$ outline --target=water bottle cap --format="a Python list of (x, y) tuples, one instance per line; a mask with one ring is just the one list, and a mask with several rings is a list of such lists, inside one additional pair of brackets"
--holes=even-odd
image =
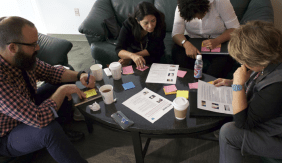
[(202, 60), (202, 55), (197, 55), (196, 58), (198, 60)]

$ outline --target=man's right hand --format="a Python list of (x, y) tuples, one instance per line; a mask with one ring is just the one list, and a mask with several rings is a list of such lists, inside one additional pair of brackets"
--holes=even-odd
[(188, 41), (186, 41), (183, 45), (183, 46), (185, 49), (186, 55), (191, 58), (196, 59), (197, 54), (201, 54), (199, 50), (192, 44)]
[(71, 94), (76, 93), (79, 97), (80, 99), (85, 98), (86, 98), (86, 94), (79, 89), (75, 84), (68, 84), (64, 85), (60, 87), (61, 91), (65, 94), (66, 97), (68, 97), (69, 102), (72, 98)]

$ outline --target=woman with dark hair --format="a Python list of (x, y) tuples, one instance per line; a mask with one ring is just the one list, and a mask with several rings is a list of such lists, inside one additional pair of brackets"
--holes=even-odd
[[(240, 25), (232, 5), (229, 0), (178, 0), (178, 4), (175, 13), (172, 35), (175, 44), (172, 51), (173, 60), (182, 67), (193, 69), (195, 60), (197, 54), (200, 54), (200, 51), (187, 40), (190, 38), (208, 38), (207, 40), (203, 41), (203, 45), (209, 49), (213, 49), (223, 42), (230, 40), (230, 34), (234, 29), (239, 27)], [(204, 64), (206, 59), (211, 63), (207, 70), (207, 74), (217, 77), (225, 77), (231, 69), (233, 64), (233, 60), (230, 56), (216, 55), (206, 55), (203, 56)], [(183, 35), (186, 30), (187, 35)]]
[(219, 136), (220, 154), (220, 163), (243, 163), (243, 155), (254, 155), (277, 159), (282, 159), (282, 102), (281, 104), (282, 95), (282, 32), (275, 28), (272, 23), (257, 21), (251, 21), (232, 32), (230, 41), (228, 46), (228, 50), (231, 56), (237, 61), (243, 65), (237, 69), (233, 75), (233, 80), (219, 78), (213, 82), (215, 86), (232, 86), (233, 92), (232, 104), (234, 116), (234, 122), (227, 123), (221, 127)]
[(123, 65), (130, 64), (131, 60), (135, 63), (137, 67), (143, 68), (145, 64), (148, 64), (160, 62), (160, 59), (164, 53), (165, 46), (163, 41), (165, 36), (166, 27), (165, 23), (164, 14), (158, 10), (156, 8), (152, 3), (146, 2), (141, 2), (136, 6), (133, 14), (128, 17), (124, 22), (122, 27), (118, 38), (118, 42), (115, 50), (117, 54), (120, 59), (119, 62)]

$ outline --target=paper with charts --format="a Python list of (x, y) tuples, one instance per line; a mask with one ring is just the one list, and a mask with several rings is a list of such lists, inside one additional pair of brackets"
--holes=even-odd
[(172, 84), (176, 84), (177, 75), (178, 71), (179, 65), (167, 64), (161, 64), (153, 63), (151, 66), (151, 67), (146, 80), (146, 83), (155, 83)]
[(226, 86), (216, 87), (213, 85), (199, 80), (198, 85), (197, 103), (197, 107), (200, 109), (216, 112), (221, 113), (229, 114), (233, 114), (232, 101), (232, 96), (233, 98), (232, 92), (232, 88)]
[(144, 89), (130, 98), (124, 102), (122, 104), (129, 108), (152, 123), (156, 122), (159, 119), (165, 114), (173, 108), (172, 102), (168, 100), (154, 92), (146, 88), (144, 88)]

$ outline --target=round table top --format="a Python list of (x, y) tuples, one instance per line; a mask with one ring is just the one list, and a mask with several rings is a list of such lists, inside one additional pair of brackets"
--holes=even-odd
[[(102, 98), (95, 100), (100, 105), (101, 109), (95, 112), (89, 109), (88, 105), (93, 103), (94, 101), (89, 102), (85, 104), (78, 106), (79, 109), (85, 113), (90, 115), (90, 117), (99, 122), (110, 127), (113, 127), (117, 129), (122, 129), (111, 117), (112, 114), (118, 111), (120, 111), (128, 118), (134, 122), (134, 124), (125, 130), (127, 131), (137, 131), (146, 134), (165, 134), (194, 133), (203, 131), (220, 126), (224, 123), (226, 118), (222, 117), (190, 117), (188, 107), (187, 115), (186, 119), (182, 120), (177, 120), (174, 114), (174, 110), (172, 109), (155, 122), (153, 123), (150, 122), (124, 105), (122, 103), (146, 87), (147, 88), (165, 98), (171, 101), (175, 100), (176, 94), (169, 95), (165, 95), (162, 87), (172, 84), (167, 84), (145, 83), (148, 74), (150, 69), (149, 68), (142, 72), (142, 71), (137, 70), (135, 66), (133, 66), (134, 74), (124, 75), (122, 73), (122, 78), (119, 80), (115, 80), (111, 77), (106, 76), (105, 72), (103, 70), (103, 80), (95, 82), (97, 86), (101, 86), (105, 84), (113, 85), (114, 91), (117, 98), (116, 102), (109, 105), (104, 104)], [(189, 90), (188, 83), (198, 82), (193, 77), (194, 72), (191, 70), (183, 68), (179, 68), (179, 70), (183, 70), (187, 72), (184, 78), (177, 77), (176, 86), (178, 90)], [(136, 87), (125, 91), (122, 85), (123, 83), (133, 82)], [(207, 82), (216, 79), (209, 75), (203, 74), (202, 80)]]

